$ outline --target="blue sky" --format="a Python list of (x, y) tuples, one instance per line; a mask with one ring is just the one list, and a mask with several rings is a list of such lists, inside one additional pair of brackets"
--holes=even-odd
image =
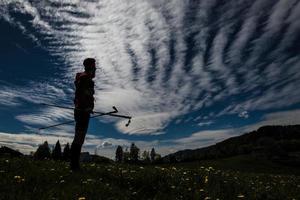
[(39, 103), (48, 103), (66, 106), (72, 106), (74, 87), (73, 83), (75, 74), (83, 69), (82, 62), (85, 57), (93, 57), (97, 59), (96, 92), (95, 110), (103, 112), (110, 111), (112, 106), (116, 106), (122, 114), (129, 114), (133, 116), (132, 124), (127, 128), (124, 120), (108, 117), (91, 120), (84, 150), (112, 157), (117, 145), (129, 146), (132, 141), (143, 150), (150, 150), (153, 146), (163, 155), (182, 149), (203, 147), (242, 133), (253, 130), (263, 125), (275, 125), (300, 124), (300, 106), (300, 3), (296, 0), (268, 0), (214, 1), (210, 0), (196, 1), (176, 0), (168, 1), (156, 0), (122, 1), (112, 0), (86, 1), (70, 0), (62, 2), (55, 0), (46, 1), (10, 0), (0, 1), (1, 51), (0, 76), (0, 145), (5, 145), (27, 153), (36, 149), (37, 145), (46, 140), (53, 145), (58, 139), (64, 144), (71, 141), (74, 134), (74, 125), (67, 125), (38, 132), (38, 128), (70, 120), (73, 116), (72, 111), (43, 106)]

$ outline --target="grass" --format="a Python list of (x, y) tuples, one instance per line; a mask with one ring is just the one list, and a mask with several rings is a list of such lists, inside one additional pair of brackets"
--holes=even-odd
[[(249, 158), (235, 157), (236, 158), (211, 161), (206, 161), (199, 163), (188, 163), (172, 165), (162, 165), (150, 166), (119, 164), (83, 164), (81, 172), (74, 173), (69, 170), (68, 163), (48, 160), (44, 161), (36, 161), (26, 158), (0, 158), (0, 199), (31, 199), (29, 200), (39, 199), (131, 199), (227, 199), (300, 199), (300, 176), (292, 173), (291, 168), (280, 167), (279, 171), (274, 168), (279, 167), (271, 163), (261, 166), (262, 163), (256, 162), (251, 163)], [(230, 163), (236, 167), (230, 168)]]

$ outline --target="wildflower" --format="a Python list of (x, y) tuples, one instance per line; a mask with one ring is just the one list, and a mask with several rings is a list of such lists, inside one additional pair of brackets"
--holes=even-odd
[(246, 197), (242, 194), (240, 194), (236, 197), (241, 198), (243, 198)]
[(173, 189), (177, 188), (173, 185), (170, 187)]
[(184, 175), (188, 174), (186, 173), (188, 172), (183, 172)]
[(20, 177), (22, 176), (14, 176), (14, 178), (18, 183), (23, 182), (26, 180), (23, 178)]
[(198, 191), (203, 192), (204, 192), (204, 189), (201, 189)]
[(211, 197), (206, 197), (203, 199), (207, 200), (211, 199)]
[(145, 168), (141, 166), (140, 169), (144, 169)]
[(188, 191), (191, 191), (191, 188), (188, 188)]
[(5, 160), (6, 163), (9, 163), (9, 160)]
[(64, 183), (66, 181), (62, 180), (61, 179), (60, 183)]
[(205, 183), (209, 182), (208, 181), (208, 176), (206, 176), (204, 182)]
[(78, 200), (86, 200), (86, 198), (84, 197), (79, 197)]
[(93, 163), (89, 166), (94, 167), (95, 165), (95, 163)]

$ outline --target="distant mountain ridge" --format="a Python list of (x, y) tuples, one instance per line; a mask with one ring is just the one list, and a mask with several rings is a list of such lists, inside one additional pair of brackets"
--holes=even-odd
[(229, 138), (223, 141), (207, 147), (191, 150), (182, 150), (175, 153), (170, 154), (162, 158), (162, 162), (166, 163), (195, 161), (207, 159), (225, 158), (228, 157), (246, 154), (256, 156), (254, 157), (269, 159), (289, 163), (296, 163), (300, 164), (300, 125), (290, 125), (288, 126), (264, 126), (255, 131), (250, 132), (239, 136)]
[(16, 157), (20, 157), (24, 155), (18, 151), (17, 151), (5, 146), (1, 146), (0, 149), (0, 156), (7, 156)]

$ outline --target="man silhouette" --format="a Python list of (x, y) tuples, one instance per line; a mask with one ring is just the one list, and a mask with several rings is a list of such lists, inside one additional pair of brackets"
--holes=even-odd
[(70, 166), (72, 170), (77, 170), (81, 168), (79, 163), (81, 148), (84, 142), (85, 137), (88, 127), (91, 112), (93, 114), (94, 104), (94, 83), (92, 79), (95, 77), (96, 67), (96, 63), (95, 65), (96, 60), (92, 58), (86, 58), (83, 63), (85, 71), (77, 74), (74, 83), (76, 88), (74, 102), (75, 106), (74, 113), (74, 118), (76, 123), (75, 128), (75, 134), (74, 139), (71, 146), (71, 159)]

